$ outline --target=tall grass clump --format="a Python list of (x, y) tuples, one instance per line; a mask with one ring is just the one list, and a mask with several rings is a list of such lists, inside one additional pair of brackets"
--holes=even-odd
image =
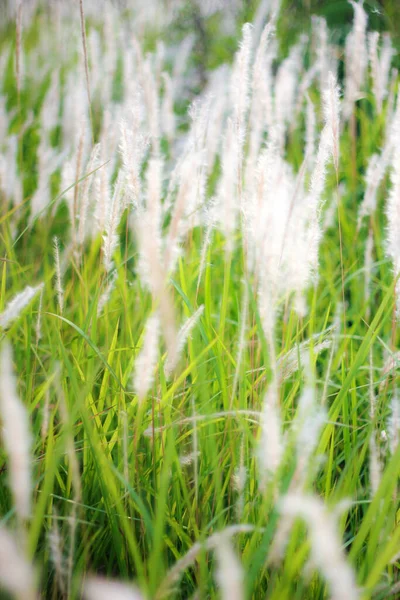
[(0, 494), (0, 596), (22, 599), (47, 598), (230, 598), (377, 600), (400, 597), (400, 539), (398, 491), (400, 468), (399, 342), (400, 270), (400, 105), (396, 53), (388, 35), (371, 31), (363, 2), (350, 2), (355, 18), (342, 48), (322, 17), (310, 18), (310, 34), (302, 34), (284, 55), (281, 51), (280, 2), (227, 3), (148, 0), (142, 3), (81, 0), (77, 2), (5, 1), (0, 41)]

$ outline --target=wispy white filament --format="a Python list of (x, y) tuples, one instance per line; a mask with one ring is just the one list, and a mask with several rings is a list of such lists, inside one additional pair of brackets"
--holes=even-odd
[(391, 454), (394, 455), (399, 445), (400, 441), (400, 399), (397, 390), (391, 401), (390, 407), (391, 411), (389, 422), (388, 421), (389, 445)]
[(35, 332), (36, 330), (36, 343), (38, 344), (42, 336), (42, 309), (43, 299), (44, 285), (40, 291), (39, 304), (37, 316)]
[[(196, 325), (204, 311), (204, 307), (202, 304), (185, 322), (182, 326), (178, 333), (177, 340), (177, 356), (179, 357), (193, 329)], [(175, 365), (171, 361), (167, 354), (167, 358), (164, 367), (164, 369), (166, 376), (170, 376), (173, 370)], [(175, 356), (175, 363), (177, 359)]]
[(169, 595), (169, 592), (172, 585), (178, 581), (184, 571), (194, 563), (198, 555), (203, 548), (207, 550), (214, 549), (220, 541), (221, 537), (230, 538), (234, 535), (241, 533), (251, 533), (256, 529), (253, 525), (243, 524), (233, 525), (227, 527), (223, 530), (213, 534), (203, 542), (196, 542), (183, 557), (178, 560), (168, 572), (166, 576), (155, 595), (155, 600), (159, 600)]
[(279, 405), (278, 390), (274, 380), (270, 385), (264, 397), (261, 420), (261, 435), (258, 448), (258, 461), (260, 482), (260, 486), (263, 490), (267, 484), (274, 476), (281, 463), (283, 455), (284, 447), (282, 431), (282, 424)]
[[(391, 174), (391, 188), (386, 208), (387, 226), (387, 247), (386, 251), (388, 256), (393, 263), (394, 275), (396, 282), (395, 292), (396, 300), (397, 317), (400, 317), (400, 283), (399, 279), (400, 271), (400, 147), (397, 143), (393, 158)], [(400, 119), (397, 119), (395, 123), (397, 134), (400, 134)]]
[(324, 409), (316, 403), (315, 391), (309, 375), (306, 378), (306, 384), (299, 400), (296, 418), (293, 424), (296, 434), (296, 447), (298, 475), (303, 483), (307, 475), (310, 461), (318, 443), (320, 431), (327, 417)]
[(123, 209), (122, 200), (122, 185), (123, 177), (122, 172), (119, 172), (110, 206), (108, 207), (106, 220), (105, 231), (103, 238), (103, 256), (104, 264), (107, 274), (111, 269), (113, 264), (112, 257), (118, 245), (119, 239), (117, 231)]
[(368, 56), (366, 39), (367, 19), (367, 15), (364, 9), (361, 1), (357, 2), (350, 0), (352, 6), (354, 11), (354, 18), (353, 27), (346, 39), (345, 50), (345, 59), (346, 71), (343, 114), (345, 118), (349, 118), (353, 110), (354, 102), (358, 100), (364, 87), (366, 70), (368, 63)]
[(144, 597), (138, 589), (130, 585), (108, 579), (98, 576), (90, 576), (85, 581), (83, 589), (83, 597), (87, 600), (143, 600)]
[(29, 305), (31, 301), (35, 296), (42, 288), (42, 283), (41, 285), (34, 287), (27, 286), (24, 290), (15, 296), (8, 304), (5, 309), (0, 315), (0, 327), (6, 328), (15, 320), (19, 317), (25, 307)]
[(114, 289), (117, 277), (117, 272), (115, 271), (112, 275), (107, 283), (103, 293), (102, 294), (99, 299), (97, 307), (97, 316), (100, 316), (105, 306), (109, 301), (111, 295)]
[(340, 97), (340, 91), (335, 78), (331, 71), (328, 75), (328, 88), (324, 94), (324, 110), (326, 127), (328, 127), (331, 138), (332, 156), (335, 168), (338, 172), (339, 158), (339, 133)]
[(3, 527), (0, 527), (0, 586), (17, 598), (22, 600), (35, 600), (37, 597), (35, 591), (35, 578), (33, 568), (25, 559), (12, 534)]
[(2, 437), (5, 449), (8, 456), (8, 463), (9, 483), (14, 499), (14, 503), (18, 517), (22, 520), (29, 518), (31, 511), (31, 437), (28, 415), (25, 407), (19, 398), (16, 380), (13, 372), (12, 353), (10, 345), (4, 341), (0, 356), (0, 412), (3, 424)]
[(215, 577), (220, 590), (220, 598), (223, 600), (242, 600), (245, 598), (244, 585), (244, 575), (243, 568), (232, 547), (231, 540), (227, 537), (221, 535), (217, 542), (215, 550), (217, 558), (218, 566)]
[(138, 402), (142, 403), (154, 380), (154, 371), (158, 357), (158, 347), (160, 328), (159, 318), (157, 314), (153, 314), (148, 319), (145, 328), (142, 347), (136, 359), (135, 365), (134, 382), (134, 388), (138, 398)]
[(56, 288), (59, 307), (61, 315), (63, 314), (64, 302), (64, 293), (62, 283), (62, 279), (60, 263), (59, 245), (58, 238), (54, 236), (54, 259), (56, 275)]
[(342, 546), (334, 516), (328, 512), (322, 501), (317, 497), (299, 494), (288, 494), (281, 500), (281, 511), (284, 516), (298, 516), (305, 520), (309, 532), (311, 543), (311, 558), (313, 563), (320, 571), (328, 583), (330, 590), (330, 596), (332, 600), (357, 600), (360, 596), (353, 571), (346, 559)]

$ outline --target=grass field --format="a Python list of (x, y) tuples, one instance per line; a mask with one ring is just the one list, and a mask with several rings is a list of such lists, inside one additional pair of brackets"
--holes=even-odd
[(387, 35), (372, 35), (361, 3), (351, 5), (354, 22), (343, 47), (332, 44), (339, 32), (330, 32), (321, 16), (309, 23), (310, 37), (301, 36), (285, 58), (275, 30), (276, 16), (264, 1), (248, 10), (253, 26), (242, 25), (233, 3), (212, 11), (213, 5), (149, 1), (139, 11), (86, 1), (38, 7), (33, 2), (10, 4), (9, 27), (0, 34), (0, 415), (3, 424), (0, 462), (0, 598), (38, 598), (200, 598), (294, 600), (331, 598), (337, 600), (400, 598), (400, 516), (398, 500), (400, 465), (400, 408), (398, 390), (398, 279), (400, 268), (400, 109), (396, 53)]

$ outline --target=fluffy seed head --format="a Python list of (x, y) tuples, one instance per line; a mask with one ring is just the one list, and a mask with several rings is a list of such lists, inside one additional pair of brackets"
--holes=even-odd
[(311, 541), (311, 558), (314, 565), (319, 569), (329, 585), (332, 600), (358, 600), (360, 595), (356, 585), (354, 574), (343, 553), (335, 519), (328, 511), (320, 499), (316, 497), (299, 494), (288, 494), (281, 500), (281, 511), (284, 516), (298, 516), (306, 521)]
[(15, 296), (8, 304), (5, 309), (0, 315), (0, 327), (7, 328), (12, 322), (18, 318), (25, 307), (28, 306), (31, 301), (35, 296), (42, 288), (42, 283), (41, 285), (34, 287), (27, 286), (24, 290)]
[(8, 463), (9, 483), (14, 499), (15, 506), (18, 517), (22, 520), (29, 518), (31, 511), (31, 436), (28, 416), (26, 410), (17, 393), (17, 386), (13, 370), (11, 348), (8, 343), (4, 343), (0, 356), (0, 413), (3, 424), (2, 435), (3, 442), (8, 456)]

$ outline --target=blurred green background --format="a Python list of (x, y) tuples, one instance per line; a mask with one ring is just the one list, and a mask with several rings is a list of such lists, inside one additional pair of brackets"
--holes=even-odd
[[(282, 8), (280, 17), (282, 30), (286, 31), (290, 38), (296, 37), (300, 31), (308, 31), (310, 14), (316, 14), (325, 18), (335, 37), (335, 41), (342, 43), (351, 26), (353, 17), (353, 8), (348, 0), (282, 0)], [(368, 15), (370, 29), (382, 32), (386, 31), (390, 32), (394, 45), (398, 51), (400, 47), (400, 0), (364, 0), (363, 6)]]
[[(202, 83), (206, 80), (208, 71), (225, 62), (230, 62), (236, 50), (242, 24), (248, 21), (253, 21), (260, 0), (243, 0), (237, 4), (238, 12), (235, 19), (237, 27), (236, 33), (224, 34), (222, 26), (222, 10), (230, 10), (232, 6), (228, 0), (224, 4), (221, 0), (220, 5), (226, 7), (210, 16), (204, 16), (200, 7), (200, 0), (188, 0), (185, 8), (179, 15), (173, 26), (166, 34), (169, 38), (174, 37), (180, 38), (189, 33), (194, 34), (196, 41), (193, 59), (197, 65)], [(354, 12), (350, 2), (346, 0), (282, 0), (278, 26), (280, 50), (284, 57), (288, 50), (302, 33), (309, 34), (311, 30), (311, 15), (317, 15), (325, 18), (329, 26), (331, 41), (342, 47), (352, 25)], [(390, 33), (393, 44), (399, 54), (392, 63), (400, 70), (400, 0), (364, 0), (363, 6), (368, 15), (368, 29)]]

